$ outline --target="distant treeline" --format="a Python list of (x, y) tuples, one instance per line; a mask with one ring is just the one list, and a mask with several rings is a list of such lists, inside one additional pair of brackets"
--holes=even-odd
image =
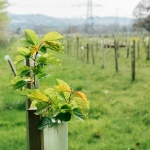
[[(39, 34), (44, 34), (49, 31), (54, 30), (56, 30), (62, 33), (86, 33), (87, 24), (86, 19), (82, 18), (55, 18), (53, 17), (40, 14), (32, 15), (23, 15), (9, 14), (10, 21), (9, 25), (10, 31), (19, 34), (23, 32), (25, 28), (33, 29), (35, 31)], [(90, 31), (87, 31), (91, 34), (95, 33), (99, 34), (106, 33), (106, 34), (120, 32), (126, 32), (131, 30), (134, 19), (122, 17), (123, 18), (119, 17), (116, 23), (116, 17), (94, 17), (93, 20), (93, 25)]]

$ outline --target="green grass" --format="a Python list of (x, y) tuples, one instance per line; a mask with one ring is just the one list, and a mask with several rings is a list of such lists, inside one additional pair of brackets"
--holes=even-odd
[[(119, 71), (115, 72), (114, 49), (106, 50), (105, 67), (103, 70), (101, 67), (101, 63), (100, 52), (95, 53), (96, 57), (95, 60), (96, 64), (93, 66), (91, 59), (89, 64), (86, 63), (86, 59), (83, 61), (72, 56), (64, 54), (57, 54), (62, 63), (63, 68), (54, 68), (52, 69), (48, 68), (51, 76), (46, 79), (42, 79), (40, 83), (42, 88), (46, 88), (55, 84), (55, 78), (61, 79), (67, 82), (73, 89), (81, 91), (85, 93), (90, 102), (89, 118), (85, 122), (74, 119), (69, 123), (69, 150), (125, 150), (129, 149), (136, 150), (150, 150), (150, 109), (150, 97), (149, 93), (150, 87), (150, 61), (146, 61), (145, 52), (141, 47), (140, 58), (136, 60), (136, 79), (132, 84), (131, 79), (131, 58), (126, 58), (126, 49), (120, 49), (120, 55), (118, 59), (119, 65)], [(3, 57), (7, 54), (10, 54), (13, 58), (15, 49), (14, 47), (10, 48), (9, 47), (1, 49), (0, 62), (2, 64), (0, 67), (1, 78), (0, 85), (0, 95), (1, 93), (0, 102), (0, 149), (5, 150), (26, 150), (26, 125), (24, 105), (25, 99), (17, 95), (17, 91), (13, 91), (8, 85), (13, 76), (8, 66)]]
[(0, 149), (3, 150), (18, 150), (20, 149), (25, 150), (26, 148), (26, 127), (25, 116), (25, 112), (12, 109), (13, 110), (1, 111), (0, 122), (1, 135), (0, 138)]

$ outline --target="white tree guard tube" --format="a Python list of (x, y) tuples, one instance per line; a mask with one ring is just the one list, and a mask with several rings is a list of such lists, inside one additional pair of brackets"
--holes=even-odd
[(5, 59), (8, 63), (14, 75), (15, 77), (17, 73), (15, 72), (17, 72), (15, 67), (9, 55), (7, 55), (4, 57)]
[(44, 131), (44, 150), (68, 150), (68, 123), (58, 123), (58, 124), (50, 128), (45, 128)]

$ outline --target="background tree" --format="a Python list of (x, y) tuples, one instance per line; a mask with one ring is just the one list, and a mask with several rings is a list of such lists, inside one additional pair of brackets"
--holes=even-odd
[(137, 27), (147, 29), (145, 30), (150, 31), (150, 0), (141, 0), (137, 6), (135, 8), (133, 12), (133, 14), (136, 18), (136, 20), (133, 25), (133, 27)]
[(6, 31), (7, 25), (9, 19), (6, 9), (8, 5), (8, 4), (7, 0), (0, 0), (0, 46), (2, 43), (4, 42), (2, 42)]

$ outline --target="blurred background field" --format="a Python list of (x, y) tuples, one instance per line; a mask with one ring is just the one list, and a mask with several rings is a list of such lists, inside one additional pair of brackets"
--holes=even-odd
[[(93, 64), (91, 52), (89, 56), (89, 62), (87, 63), (86, 58), (83, 53), (83, 59), (77, 58), (76, 56), (70, 56), (67, 52), (67, 44), (65, 47), (65, 53), (55, 53), (61, 61), (63, 68), (48, 68), (51, 76), (46, 79), (40, 80), (41, 88), (52, 87), (55, 83), (55, 78), (60, 78), (67, 82), (76, 90), (85, 92), (90, 103), (90, 107), (89, 116), (87, 120), (83, 122), (75, 119), (69, 123), (69, 150), (86, 149), (94, 150), (105, 149), (146, 149), (146, 150), (150, 149), (149, 138), (150, 131), (149, 127), (150, 123), (150, 113), (149, 106), (150, 108), (149, 83), (149, 72), (150, 65), (149, 60), (146, 59), (146, 53), (141, 40), (140, 45), (139, 58), (136, 58), (136, 77), (133, 83), (131, 79), (131, 54), (128, 58), (126, 57), (127, 49), (126, 47), (118, 49), (119, 56), (118, 57), (118, 73), (115, 69), (115, 65), (114, 48), (105, 48), (105, 67), (101, 68), (101, 46), (99, 43), (98, 48), (94, 47), (95, 64)], [(0, 149), (5, 150), (14, 150), (26, 149), (26, 128), (25, 105), (25, 98), (17, 95), (17, 91), (13, 91), (9, 85), (10, 81), (13, 77), (13, 75), (7, 63), (4, 59), (5, 55), (9, 54), (13, 60), (16, 53), (15, 41), (4, 47), (1, 47), (0, 65), (1, 78), (0, 91), (1, 95), (0, 100), (0, 126), (1, 130), (0, 143)], [(72, 47), (72, 52), (76, 53), (76, 46)], [(65, 40), (69, 38), (64, 36), (64, 46), (66, 42)], [(100, 41), (100, 38), (95, 37), (96, 41)], [(71, 41), (76, 40), (76, 37)], [(82, 49), (79, 49), (79, 53), (82, 50)]]

